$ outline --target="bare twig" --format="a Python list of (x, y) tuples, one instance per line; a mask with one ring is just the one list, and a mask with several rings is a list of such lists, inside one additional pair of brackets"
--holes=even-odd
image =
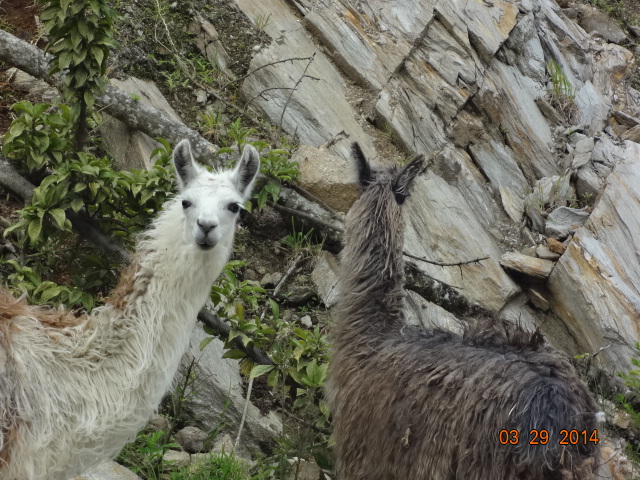
[(238, 432), (234, 446), (234, 449), (237, 449), (238, 447), (245, 421), (249, 403), (250, 403), (250, 399), (254, 377), (250, 377), (247, 389), (247, 393), (242, 415), (240, 425), (239, 424)]
[(279, 121), (279, 128), (282, 129), (283, 120), (286, 110), (295, 90), (296, 90), (304, 78), (311, 78), (316, 80), (320, 80), (316, 78), (308, 76), (306, 73), (315, 58), (316, 52), (314, 52), (309, 59), (307, 64), (301, 76), (297, 81), (289, 95), (284, 105)]
[(220, 88), (223, 89), (234, 83), (240, 82), (264, 68), (271, 66), (277, 65), (277, 64), (289, 62), (310, 60), (313, 57), (293, 57), (285, 59), (279, 60), (273, 62), (267, 63), (258, 67), (244, 75), (230, 81)]
[(415, 256), (406, 252), (403, 252), (403, 255), (413, 259), (417, 260), (433, 265), (443, 267), (451, 267), (455, 266), (459, 267), (463, 265), (478, 263), (481, 261), (486, 260), (490, 258), (489, 256), (482, 257), (467, 261), (449, 263), (443, 262), (438, 262), (434, 261), (421, 257)]
[(264, 89), (257, 94), (250, 98), (245, 104), (245, 110), (256, 98), (260, 97), (266, 100), (267, 100), (263, 95), (267, 92), (271, 91), (280, 90), (293, 90), (293, 87), (270, 87), (272, 88), (268, 88)]
[[(292, 261), (290, 266), (287, 271), (280, 280), (274, 289), (272, 296), (276, 297), (279, 291), (296, 267), (300, 260), (302, 260), (303, 255), (299, 253)], [(260, 319), (263, 320), (264, 317), (264, 312)]]

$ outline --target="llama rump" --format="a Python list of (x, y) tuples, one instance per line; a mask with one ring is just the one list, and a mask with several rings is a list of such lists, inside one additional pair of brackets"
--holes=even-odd
[(260, 162), (257, 150), (247, 145), (235, 169), (212, 174), (194, 162), (188, 140), (183, 140), (176, 146), (173, 156), (179, 193), (168, 202), (140, 241), (133, 263), (126, 270), (107, 304), (79, 318), (65, 311), (29, 306), (13, 297), (5, 290), (0, 290), (0, 480), (68, 480), (105, 459), (115, 457), (127, 441), (131, 441), (148, 420), (168, 388), (188, 343), (199, 310), (208, 298), (212, 284), (221, 272), (231, 253), (236, 222), (241, 205), (248, 199)]
[(337, 321), (332, 331), (333, 358), (329, 370), (327, 393), (333, 414), (336, 466), (339, 480), (584, 480), (594, 478), (597, 461), (597, 408), (589, 392), (566, 357), (543, 346), (542, 337), (492, 319), (473, 320), (462, 336), (438, 329), (429, 329), (404, 325), (404, 283), (402, 206), (415, 176), (424, 168), (422, 155), (403, 168), (372, 169), (357, 143), (351, 147), (362, 193), (347, 215), (344, 250), (340, 253), (343, 287), (337, 307)]

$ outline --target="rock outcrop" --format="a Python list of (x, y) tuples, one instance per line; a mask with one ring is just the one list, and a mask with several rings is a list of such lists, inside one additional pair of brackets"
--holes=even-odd
[[(635, 175), (640, 167), (637, 144), (619, 140), (623, 133), (633, 140), (640, 95), (627, 82), (636, 67), (631, 52), (613, 42), (625, 41), (610, 27), (594, 28), (588, 9), (561, 9), (553, 0), (429, 1), (285, 0), (235, 1), (252, 21), (271, 13), (269, 24), (263, 28), (273, 41), (256, 54), (241, 91), (248, 102), (302, 143), (347, 160), (350, 142), (358, 140), (373, 158), (389, 138), (409, 156), (422, 153), (432, 158), (432, 167), (417, 183), (407, 217), (406, 252), (442, 264), (490, 258), (449, 268), (408, 258), (427, 277), (458, 292), (472, 305), (513, 318), (526, 318), (532, 327), (541, 327), (551, 343), (573, 354), (603, 352), (597, 357), (600, 366), (612, 371), (628, 369), (639, 334), (640, 304), (637, 251), (640, 211)], [(508, 274), (499, 263), (503, 254), (526, 246), (547, 248), (546, 236), (565, 241), (566, 253), (546, 254), (546, 280), (535, 295), (521, 277)], [(568, 210), (581, 219), (559, 233), (557, 222)], [(564, 104), (549, 96), (556, 82), (565, 83)], [(563, 78), (550, 78), (549, 63), (558, 64)], [(443, 304), (437, 296), (425, 300)]]

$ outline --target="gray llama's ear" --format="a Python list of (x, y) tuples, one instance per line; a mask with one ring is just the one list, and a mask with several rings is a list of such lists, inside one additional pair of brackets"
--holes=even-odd
[(256, 149), (251, 145), (246, 145), (244, 149), (241, 157), (233, 172), (233, 181), (240, 194), (246, 199), (248, 198), (251, 192), (252, 184), (258, 173), (260, 165), (260, 158)]
[(372, 179), (372, 174), (370, 165), (360, 146), (356, 141), (351, 145), (352, 157), (356, 165), (358, 177), (359, 184), (362, 189), (366, 188)]
[(401, 205), (409, 195), (409, 192), (414, 179), (417, 175), (423, 171), (424, 167), (424, 155), (420, 155), (416, 157), (399, 172), (394, 179), (392, 189), (397, 202)]
[(178, 185), (179, 189), (181, 190), (198, 175), (200, 168), (195, 162), (192, 156), (191, 151), (190, 143), (187, 139), (183, 139), (175, 146), (173, 153), (173, 161), (175, 169), (177, 173)]

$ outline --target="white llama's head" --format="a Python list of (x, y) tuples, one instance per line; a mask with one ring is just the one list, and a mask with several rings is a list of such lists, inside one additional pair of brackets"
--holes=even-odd
[(177, 175), (177, 180), (179, 193), (177, 197), (181, 202), (187, 228), (185, 233), (187, 240), (203, 250), (213, 249), (222, 239), (232, 238), (236, 220), (243, 203), (250, 197), (253, 182), (259, 170), (260, 162), (258, 153), (253, 146), (247, 145), (244, 149), (242, 156), (233, 170), (212, 173), (199, 165), (193, 159), (189, 142), (185, 139), (176, 146), (173, 153), (173, 160)]

